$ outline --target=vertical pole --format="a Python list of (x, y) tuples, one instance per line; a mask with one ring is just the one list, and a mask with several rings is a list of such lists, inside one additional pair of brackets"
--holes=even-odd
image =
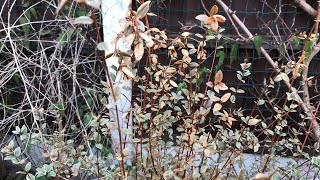
[[(108, 48), (105, 53), (106, 54), (113, 53), (116, 48), (119, 50), (125, 52), (132, 48), (127, 45), (123, 39), (121, 39), (116, 43), (117, 47), (115, 46), (114, 41), (117, 36), (122, 30), (120, 20), (124, 20), (126, 15), (129, 11), (129, 5), (132, 1), (124, 0), (102, 0), (101, 5), (103, 29), (104, 42), (105, 42)], [(131, 107), (132, 85), (132, 81), (130, 80), (124, 82), (124, 74), (120, 73), (116, 74), (116, 71), (111, 66), (119, 67), (119, 57), (111, 57), (105, 60), (110, 73), (116, 75), (116, 79), (113, 83), (113, 87), (120, 87), (121, 91), (121, 96), (116, 102), (118, 109), (120, 129), (127, 128), (127, 124), (129, 124), (128, 130), (132, 131), (131, 123), (132, 121), (131, 114), (126, 116), (127, 112)], [(112, 129), (111, 134), (116, 152), (119, 152), (120, 143), (120, 139), (119, 134), (117, 129)], [(122, 143), (126, 142), (126, 146), (121, 145), (124, 149), (125, 155), (129, 156), (129, 151), (131, 147), (131, 137), (122, 135)], [(110, 120), (113, 122), (117, 122), (116, 110), (115, 109), (110, 109)], [(113, 103), (114, 101), (111, 95), (108, 99), (108, 103)], [(124, 86), (129, 87), (130, 90), (126, 90), (122, 88)]]

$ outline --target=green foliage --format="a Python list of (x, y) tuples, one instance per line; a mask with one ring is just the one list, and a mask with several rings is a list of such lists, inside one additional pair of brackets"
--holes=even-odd
[(309, 57), (312, 51), (312, 48), (314, 44), (315, 43), (311, 41), (307, 41), (305, 46), (307, 47), (305, 49), (306, 55), (305, 54), (307, 60), (308, 56)]
[(30, 1), (28, 0), (23, 0), (22, 2), (23, 6), (23, 10), (24, 12), (22, 16), (18, 19), (20, 24), (22, 25), (22, 29), (24, 37), (25, 40), (22, 40), (22, 44), (24, 48), (29, 49), (30, 43), (30, 41), (28, 41), (28, 37), (30, 33), (30, 29), (31, 27), (30, 22), (31, 24), (32, 20), (38, 17), (37, 14), (37, 13), (34, 7), (30, 7)]
[[(60, 44), (62, 45), (66, 43), (66, 42), (71, 40), (71, 37), (74, 36), (72, 35), (78, 31), (76, 30), (72, 27), (71, 27), (69, 28), (68, 28), (66, 32), (63, 32), (59, 33), (59, 35), (56, 41)], [(78, 35), (77, 33), (76, 36)]]
[(239, 45), (238, 43), (233, 43), (235, 44), (232, 44), (230, 55), (230, 64), (231, 66), (233, 62), (237, 60), (238, 55)]
[(216, 55), (217, 57), (218, 59), (219, 57), (217, 65), (215, 66), (216, 72), (219, 68), (220, 70), (220, 68), (223, 64), (225, 59), (225, 55), (224, 51), (218, 51)]
[(65, 107), (63, 103), (59, 102), (59, 103), (52, 104), (50, 108), (51, 110), (56, 112), (58, 114), (63, 117), (64, 115), (65, 117)]
[(262, 42), (262, 37), (259, 35), (255, 35), (257, 36), (254, 36), (253, 42), (257, 52), (259, 56), (261, 56), (261, 52)]
[(297, 36), (293, 36), (293, 40), (294, 46), (299, 46), (300, 42), (300, 38)]
[[(200, 68), (199, 73), (198, 85), (198, 89), (200, 89), (200, 88), (203, 84), (205, 80), (204, 77), (207, 77), (210, 73), (210, 69), (209, 69), (205, 66), (204, 66)], [(187, 88), (187, 86), (184, 82), (185, 86), (183, 87), (178, 86), (180, 87), (178, 87), (178, 91), (179, 91), (183, 88)], [(180, 83), (179, 84), (180, 86)]]
[(23, 27), (23, 31), (25, 35), (28, 35), (30, 31), (30, 26), (28, 25), (29, 21), (28, 18), (24, 17), (23, 17), (19, 18), (20, 25), (21, 24), (23, 24), (22, 29)]
[(282, 43), (280, 46), (279, 51), (280, 49), (280, 55), (281, 57), (285, 56), (286, 51), (286, 47), (285, 43)]

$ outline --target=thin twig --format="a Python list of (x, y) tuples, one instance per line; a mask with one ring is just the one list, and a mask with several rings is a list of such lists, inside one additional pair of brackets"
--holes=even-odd
[[(253, 36), (252, 34), (245, 25), (229, 7), (221, 0), (216, 0), (217, 3), (223, 8), (225, 12), (231, 15), (231, 16), (234, 20), (247, 35), (249, 38), (249, 39), (253, 40)], [(281, 73), (281, 71), (273, 60), (267, 52), (262, 46), (261, 48), (261, 52), (275, 71), (278, 73)], [(315, 135), (317, 142), (320, 142), (320, 127), (317, 121), (315, 121), (312, 123), (313, 127), (313, 132)], [(306, 104), (304, 101), (302, 104), (301, 102), (301, 107), (307, 115), (309, 117), (311, 117), (310, 109)], [(314, 48), (310, 56), (311, 59), (319, 52), (320, 48), (320, 43), (318, 47), (318, 45), (314, 46)], [(285, 81), (283, 81), (289, 89), (289, 90), (293, 92), (295, 90), (291, 88), (291, 84), (289, 82)]]

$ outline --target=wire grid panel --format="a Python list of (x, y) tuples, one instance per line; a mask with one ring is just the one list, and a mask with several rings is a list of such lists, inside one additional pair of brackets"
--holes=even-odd
[[(296, 61), (301, 53), (299, 50), (303, 44), (302, 40), (299, 47), (293, 46), (288, 41), (292, 36), (304, 31), (308, 32), (311, 28), (315, 19), (296, 6), (293, 1), (287, 0), (281, 0), (277, 1), (271, 0), (223, 0), (246, 25), (252, 34), (261, 36), (263, 40), (262, 46), (268, 51), (273, 60), (277, 61), (279, 65), (285, 65), (291, 60)], [(258, 55), (252, 42), (233, 41), (239, 37), (231, 21), (227, 18), (227, 22), (221, 25), (225, 30), (222, 36), (229, 37), (219, 41), (219, 45), (224, 45), (225, 58), (223, 64), (219, 69), (222, 69), (225, 74), (227, 84), (231, 85), (238, 84), (239, 81), (236, 76), (236, 71), (240, 68), (239, 64), (246, 61), (252, 63), (251, 74), (253, 75), (248, 78), (247, 82), (240, 86), (248, 91), (245, 95), (237, 96), (241, 99), (245, 99), (241, 105), (244, 109), (250, 111), (252, 107), (253, 100), (258, 98), (264, 79), (268, 79), (272, 73), (271, 67), (263, 56)], [(202, 29), (198, 27), (200, 24), (195, 18), (196, 15), (206, 13), (205, 8), (210, 10), (214, 2), (207, 0), (200, 1), (196, 0), (177, 0), (173, 1), (156, 1), (154, 2), (152, 11), (158, 15), (158, 17), (150, 18), (151, 26), (166, 29), (167, 33), (173, 37), (186, 30), (196, 33), (203, 33)], [(315, 65), (320, 62), (317, 56), (312, 62), (310, 69), (310, 75), (315, 76), (314, 84), (310, 89), (311, 95), (315, 95), (319, 86), (317, 82), (320, 80), (320, 68)], [(231, 62), (230, 57), (231, 48), (236, 42), (239, 48), (235, 61)], [(206, 63), (207, 67), (211, 67), (212, 63), (218, 64), (218, 58), (209, 57)], [(287, 44), (287, 56), (282, 56), (279, 51), (281, 45)], [(215, 43), (211, 42), (208, 48), (208, 54), (212, 53)], [(315, 7), (317, 1), (313, 0), (307, 2)], [(228, 17), (221, 8), (218, 14)], [(283, 93), (274, 98), (280, 99), (285, 97)], [(263, 108), (260, 110), (269, 112), (271, 109)], [(245, 37), (247, 37), (241, 29), (238, 31)], [(168, 54), (164, 51), (163, 54)]]
[[(225, 12), (220, 8), (218, 13), (228, 18), (227, 21), (220, 26), (226, 30), (222, 33), (224, 38), (218, 42), (218, 46), (224, 45), (223, 51), (225, 56), (221, 66), (218, 58), (209, 56), (203, 67), (209, 69), (213, 65), (215, 70), (221, 69), (224, 74), (224, 82), (230, 87), (237, 87), (245, 90), (245, 94), (236, 94), (236, 104), (229, 103), (223, 107), (232, 110), (243, 109), (245, 115), (258, 115), (266, 118), (263, 122), (274, 124), (272, 117), (277, 114), (272, 106), (267, 104), (253, 108), (262, 93), (265, 81), (275, 76), (273, 70), (266, 59), (255, 50), (254, 44), (250, 40), (246, 41), (240, 41), (237, 32)], [(262, 37), (263, 41), (262, 45), (267, 51), (274, 61), (281, 65), (285, 66), (289, 61), (298, 61), (304, 42), (300, 41), (299, 45), (295, 46), (292, 42), (292, 36), (297, 35), (304, 31), (309, 32), (314, 23), (314, 18), (306, 13), (290, 0), (224, 0), (223, 2), (227, 4), (254, 35), (258, 35)], [(205, 8), (210, 10), (215, 1), (203, 0), (203, 5), (200, 0), (177, 0), (171, 1), (167, 0), (165, 1), (153, 1), (152, 12), (158, 15), (158, 17), (149, 17), (150, 26), (166, 30), (169, 37), (175, 37), (185, 31), (196, 33), (204, 33), (203, 29), (199, 27), (201, 23), (194, 18), (199, 14), (206, 13)], [(268, 97), (263, 97), (264, 100), (268, 101), (272, 100), (277, 105), (282, 106), (286, 97), (287, 87), (282, 83), (275, 83), (274, 89), (270, 90)], [(319, 57), (317, 55), (312, 62), (309, 71), (309, 76), (314, 76), (313, 84), (309, 87), (310, 93), (310, 97), (317, 96), (318, 92), (320, 77)], [(237, 77), (236, 72), (241, 69), (240, 64), (245, 62), (251, 63), (251, 76), (247, 77), (245, 83), (241, 83)], [(304, 121), (297, 112), (289, 115), (287, 119), (289, 128), (300, 128), (299, 123)], [(167, 51), (157, 52), (162, 63), (168, 62)], [(213, 54), (216, 42), (213, 41), (208, 43), (207, 54)], [(238, 43), (238, 50), (234, 61), (230, 57), (233, 45)], [(281, 54), (279, 50), (281, 45), (286, 45), (286, 55)], [(134, 96), (141, 96), (140, 88), (135, 88), (133, 92)], [(138, 65), (141, 70), (145, 67), (146, 62), (142, 60)], [(309, 0), (308, 3), (316, 7), (316, 0)], [(204, 74), (202, 77), (204, 83), (209, 78)], [(262, 135), (258, 138), (264, 141), (267, 137)], [(234, 123), (233, 128), (239, 128), (240, 124)], [(311, 102), (316, 103), (320, 98), (316, 97)], [(242, 36), (247, 37), (244, 32), (238, 29)], [(315, 143), (310, 139), (307, 144)], [(299, 84), (293, 84), (294, 86), (299, 87)], [(215, 117), (207, 117), (209, 119)], [(290, 131), (286, 129), (283, 131)]]

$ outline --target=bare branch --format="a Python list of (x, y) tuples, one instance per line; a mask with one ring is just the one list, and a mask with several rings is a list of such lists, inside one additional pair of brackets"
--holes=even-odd
[[(234, 20), (234, 22), (238, 24), (240, 27), (245, 33), (248, 37), (248, 39), (253, 40), (253, 36), (252, 34), (246, 26), (237, 16), (224, 2), (220, 0), (216, 0), (218, 4), (222, 7), (227, 14), (231, 15), (231, 16)], [(275, 70), (279, 71), (277, 65), (272, 59), (270, 56), (263, 47), (261, 47), (261, 51), (270, 64)]]
[(317, 16), (317, 11), (304, 0), (294, 0), (295, 3), (301, 8), (309, 14), (315, 17)]
[[(223, 8), (226, 13), (231, 15), (231, 16), (234, 20), (247, 35), (251, 41), (252, 39), (253, 41), (253, 36), (252, 34), (244, 24), (230, 8), (221, 0), (216, 0), (217, 3)], [(261, 48), (261, 52), (267, 60), (277, 73), (280, 73), (280, 69), (278, 68), (276, 63), (273, 60), (267, 52), (262, 46)], [(313, 121), (312, 124), (313, 132), (316, 138), (317, 142), (320, 142), (320, 127), (318, 123), (319, 122)], [(310, 108), (307, 106), (305, 102), (304, 101), (301, 105), (301, 107), (307, 115), (308, 117), (312, 117), (312, 113), (310, 112)], [(314, 46), (313, 52), (311, 54), (309, 59), (311, 60), (320, 50), (320, 43), (319, 46)], [(284, 81), (284, 82), (290, 90), (290, 91), (294, 91), (293, 90), (290, 83), (286, 81)]]
[[(319, 53), (320, 49), (320, 41), (319, 43), (314, 45), (312, 51), (310, 55), (305, 63), (306, 67), (303, 71), (302, 76), (303, 86), (302, 84), (303, 94), (303, 99), (308, 109), (312, 109), (310, 107), (310, 97), (308, 83), (307, 81), (308, 77), (308, 72), (310, 64), (313, 58)], [(317, 34), (318, 32), (319, 23), (320, 15), (320, 2), (318, 2), (317, 11), (317, 15), (315, 23), (314, 33)], [(319, 125), (314, 119), (312, 123), (312, 128), (314, 129), (318, 129), (318, 131), (314, 132), (315, 135), (318, 140), (320, 140), (320, 136)]]

